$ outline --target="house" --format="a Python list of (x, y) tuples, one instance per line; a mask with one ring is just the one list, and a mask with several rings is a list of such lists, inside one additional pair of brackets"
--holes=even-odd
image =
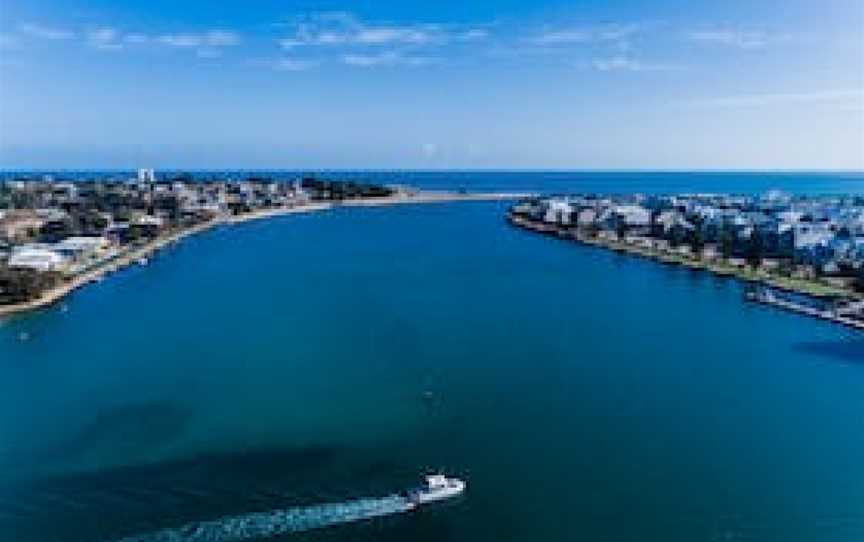
[(593, 225), (598, 218), (598, 214), (596, 210), (592, 208), (583, 208), (578, 211), (576, 219), (576, 223), (581, 227), (585, 227)]
[(105, 237), (70, 237), (55, 244), (51, 249), (72, 261), (80, 261), (94, 257), (108, 249), (111, 243)]
[(23, 268), (42, 272), (62, 270), (68, 263), (68, 259), (45, 245), (35, 244), (17, 246), (12, 250), (8, 262), (9, 268)]
[(573, 209), (568, 201), (564, 200), (553, 199), (546, 202), (546, 207), (543, 220), (547, 223), (551, 223), (565, 225), (570, 225)]
[(156, 237), (163, 227), (165, 222), (163, 218), (151, 215), (141, 215), (132, 220), (129, 225), (129, 228), (142, 235), (152, 237)]
[(629, 228), (647, 229), (651, 222), (651, 211), (644, 207), (637, 205), (620, 205), (615, 208), (615, 214), (624, 225)]
[(778, 270), (781, 266), (781, 261), (777, 259), (771, 258), (763, 258), (760, 263), (760, 268), (764, 271), (774, 271)]
[(703, 246), (700, 256), (702, 260), (710, 262), (718, 260), (721, 256), (721, 252), (716, 244), (707, 244)]

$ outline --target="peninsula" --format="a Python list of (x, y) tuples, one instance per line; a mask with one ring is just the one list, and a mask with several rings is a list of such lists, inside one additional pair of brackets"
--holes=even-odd
[(446, 202), (521, 199), (527, 194), (423, 191), (407, 187), (306, 176), (288, 180), (259, 177), (194, 179), (186, 174), (157, 179), (154, 170), (143, 169), (132, 179), (56, 180), (52, 177), (11, 179), (0, 183), (0, 317), (31, 311), (54, 304), (75, 290), (129, 265), (146, 263), (154, 253), (187, 237), (215, 227), (297, 213), (317, 212), (347, 207), (442, 203)]
[(590, 245), (743, 280), (749, 285), (745, 299), (864, 330), (864, 198), (857, 196), (791, 196), (776, 191), (760, 196), (721, 194), (684, 194), (664, 196), (586, 194), (524, 199), (510, 208), (506, 219), (514, 226)]

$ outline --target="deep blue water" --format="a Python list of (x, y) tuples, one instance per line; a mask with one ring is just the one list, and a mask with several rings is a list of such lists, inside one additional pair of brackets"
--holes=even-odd
[[(424, 206), (338, 210), (224, 227), (190, 239), (162, 253), (149, 266), (131, 268), (72, 295), (61, 307), (0, 323), (0, 541), (99, 541), (251, 512), (386, 495), (412, 485), (421, 471), (440, 467), (470, 481), (466, 497), (438, 507), (307, 533), (284, 535), (283, 540), (389, 540), (861, 541), (864, 528), (864, 336), (826, 323), (746, 304), (737, 282), (515, 230), (502, 221), (506, 203), (459, 203)], [(862, 179), (799, 176), (774, 183), (750, 177), (741, 182), (690, 179), (666, 186), (659, 179), (547, 181), (543, 173), (496, 179), (488, 172), (478, 181), (429, 173), (426, 186), (570, 191), (569, 184), (644, 191), (708, 190), (745, 192), (773, 188), (822, 192), (862, 192)]]

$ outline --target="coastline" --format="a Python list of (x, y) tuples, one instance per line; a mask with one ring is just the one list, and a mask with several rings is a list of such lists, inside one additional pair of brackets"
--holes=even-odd
[[(663, 264), (678, 265), (697, 271), (709, 272), (717, 276), (731, 278), (744, 282), (812, 297), (822, 297), (839, 296), (859, 300), (864, 299), (864, 295), (844, 289), (803, 279), (775, 277), (763, 272), (737, 267), (718, 261), (708, 261), (673, 253), (638, 246), (620, 241), (583, 236), (574, 230), (563, 230), (557, 226), (536, 222), (508, 213), (507, 220), (513, 226), (539, 233), (588, 245), (644, 258)], [(840, 316), (832, 316), (822, 311), (813, 310), (795, 303), (752, 298), (748, 297), (752, 301), (771, 306), (837, 323), (860, 330), (864, 330), (864, 322)]]
[(224, 215), (182, 230), (171, 232), (154, 239), (142, 246), (133, 247), (111, 258), (101, 262), (91, 269), (69, 278), (60, 284), (46, 291), (40, 297), (25, 302), (7, 305), (0, 305), (0, 319), (45, 308), (55, 304), (78, 289), (104, 278), (108, 274), (134, 264), (143, 258), (147, 258), (169, 245), (224, 224), (230, 225), (294, 214), (317, 212), (343, 207), (367, 207), (406, 204), (421, 204), (469, 201), (506, 201), (525, 197), (529, 194), (511, 193), (464, 193), (421, 191), (411, 195), (398, 195), (379, 198), (368, 198), (345, 200), (338, 202), (311, 202), (296, 206), (262, 209), (239, 215)]

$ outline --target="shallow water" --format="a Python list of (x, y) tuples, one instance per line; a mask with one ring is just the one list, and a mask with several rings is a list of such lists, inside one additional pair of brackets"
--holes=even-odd
[(279, 538), (286, 540), (695, 540), (858, 541), (864, 533), (864, 337), (830, 324), (743, 303), (737, 282), (523, 232), (503, 223), (504, 203), (461, 203), (388, 208), (344, 209), (226, 227), (186, 240), (143, 267), (131, 268), (68, 298), (69, 311), (52, 310), (5, 322), (0, 331), (0, 541), (104, 541), (251, 513), (387, 495), (415, 484), (420, 472), (438, 467), (469, 480), (466, 497), (443, 506)]

